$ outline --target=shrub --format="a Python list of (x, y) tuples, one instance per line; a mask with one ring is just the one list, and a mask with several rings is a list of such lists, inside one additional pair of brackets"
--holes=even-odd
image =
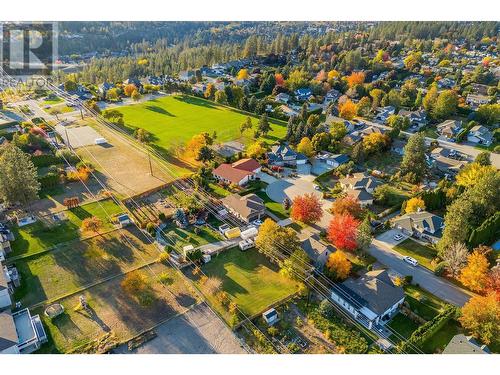
[(407, 284), (411, 284), (413, 279), (413, 276), (412, 275), (408, 275), (404, 277), (405, 283)]
[(166, 220), (166, 215), (162, 212), (160, 213), (159, 213), (158, 217), (161, 222), (165, 222)]
[(170, 258), (170, 254), (167, 252), (163, 252), (165, 253), (161, 253), (159, 257), (159, 262), (165, 264), (167, 264)]
[(437, 264), (434, 270), (434, 274), (437, 276), (441, 276), (443, 275), (445, 270), (446, 270), (446, 264), (445, 262), (441, 262)]
[(55, 173), (49, 173), (46, 175), (38, 178), (38, 180), (42, 189), (52, 188), (58, 185), (60, 180), (59, 175)]
[(159, 277), (160, 282), (163, 284), (168, 285), (172, 285), (174, 282), (174, 278), (167, 272), (163, 272)]
[(154, 236), (156, 233), (156, 227), (154, 223), (152, 222), (148, 222), (146, 226), (146, 229), (148, 233), (152, 236)]

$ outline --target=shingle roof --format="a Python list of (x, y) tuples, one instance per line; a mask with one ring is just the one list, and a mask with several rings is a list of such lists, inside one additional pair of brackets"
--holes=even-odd
[(394, 285), (390, 279), (386, 270), (378, 270), (368, 272), (356, 279), (351, 278), (340, 284), (342, 289), (358, 303), (363, 306), (378, 314), (382, 314), (398, 302), (404, 298), (404, 292), (402, 288)]
[(251, 158), (247, 158), (234, 162), (231, 167), (241, 170), (252, 172), (259, 168), (261, 166), (260, 165), (255, 159)]
[(393, 224), (398, 225), (407, 230), (412, 231), (416, 227), (422, 228), (425, 233), (438, 237), (441, 235), (442, 227), (444, 222), (443, 218), (433, 214), (426, 211), (419, 212), (415, 212), (406, 214), (395, 220)]
[(16, 345), (19, 343), (19, 340), (14, 322), (10, 311), (4, 311), (0, 313), (0, 351), (1, 351)]
[(212, 171), (212, 174), (219, 177), (229, 181), (232, 183), (239, 184), (239, 182), (245, 178), (245, 177), (253, 175), (253, 172), (248, 171), (235, 168), (230, 164), (222, 164)]
[(474, 338), (465, 336), (464, 334), (458, 334), (453, 337), (443, 351), (443, 354), (490, 354), (488, 347), (480, 345)]
[(237, 194), (231, 194), (221, 200), (223, 204), (229, 207), (235, 211), (240, 215), (245, 218), (249, 218), (252, 214), (260, 212), (265, 210), (264, 201), (259, 197), (255, 194), (250, 194), (245, 196), (241, 196)]

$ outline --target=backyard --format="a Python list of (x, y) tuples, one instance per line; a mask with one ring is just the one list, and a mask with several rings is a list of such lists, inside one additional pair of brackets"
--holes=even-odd
[[(138, 104), (118, 108), (117, 110), (123, 113), (125, 125), (131, 129), (138, 127), (143, 128), (156, 136), (155, 143), (166, 150), (176, 146), (184, 146), (191, 137), (202, 132), (212, 133), (217, 131), (217, 142), (222, 142), (238, 140), (245, 144), (253, 142), (253, 132), (248, 131), (243, 137), (238, 129), (247, 116), (254, 117), (249, 114), (228, 108), (200, 98), (182, 95), (184, 96), (168, 96), (155, 99)], [(286, 123), (269, 119), (272, 130), (263, 140), (269, 143), (275, 142), (286, 134)], [(255, 127), (259, 119), (253, 117), (253, 123)]]
[(124, 211), (111, 199), (101, 201), (87, 204), (69, 210), (63, 211), (65, 217), (61, 220), (54, 220), (54, 218), (45, 218), (44, 222), (40, 221), (21, 227), (16, 226), (12, 229), (16, 239), (11, 243), (12, 249), (11, 257), (23, 255), (30, 255), (50, 248), (60, 243), (67, 242), (81, 237), (80, 227), (84, 219), (90, 217), (95, 216), (101, 219), (103, 223), (101, 231), (105, 232), (113, 228), (113, 224), (107, 219), (107, 215), (115, 215)]
[(180, 251), (185, 245), (193, 245), (195, 248), (206, 244), (219, 241), (223, 239), (221, 235), (208, 227), (207, 226), (199, 227), (188, 226), (187, 228), (178, 228), (173, 222), (169, 222), (162, 230), (162, 235), (167, 241), (169, 245), (175, 247), (176, 250)]
[(269, 198), (265, 191), (259, 191), (255, 193), (255, 194), (261, 198), (264, 202), (265, 206), (267, 210), (281, 219), (285, 219), (289, 217), (289, 211), (291, 210), (285, 210), (283, 204), (275, 202)]
[(269, 262), (267, 258), (255, 249), (251, 249), (243, 252), (236, 248), (232, 248), (220, 254), (202, 267), (202, 271), (209, 277), (211, 276), (220, 278), (222, 282), (222, 289), (228, 293), (230, 297), (246, 315), (251, 316), (262, 312), (271, 305), (289, 296), (297, 291), (297, 286), (295, 282), (279, 274), (274, 265)]
[(432, 262), (434, 258), (436, 258), (437, 254), (435, 250), (429, 246), (425, 246), (409, 238), (396, 245), (393, 249), (403, 255), (412, 257), (418, 261), (421, 265), (427, 268), (432, 271), (434, 271), (436, 264)]

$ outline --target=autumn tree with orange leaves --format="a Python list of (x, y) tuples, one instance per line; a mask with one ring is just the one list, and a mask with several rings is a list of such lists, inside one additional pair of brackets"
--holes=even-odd
[(474, 296), (463, 306), (459, 320), (463, 327), (476, 338), (480, 339), (483, 343), (488, 344), (493, 343), (497, 344), (500, 340), (500, 302), (493, 293), (486, 296)]
[(352, 120), (357, 114), (357, 107), (355, 103), (348, 99), (343, 103), (338, 105), (339, 112), (339, 116), (347, 120)]
[(365, 74), (362, 72), (353, 72), (350, 76), (346, 77), (346, 81), (347, 81), (349, 87), (352, 87), (356, 85), (364, 83), (365, 78)]
[(489, 263), (487, 258), (484, 254), (476, 250), (468, 256), (467, 260), (467, 264), (461, 271), (459, 279), (463, 284), (465, 286), (476, 292), (480, 292), (484, 290), (487, 284), (488, 280)]
[(357, 239), (357, 230), (359, 226), (360, 222), (351, 215), (349, 214), (342, 215), (335, 215), (332, 219), (329, 225), (327, 233), (327, 237), (330, 242), (338, 249), (354, 252), (358, 248)]
[(314, 223), (320, 220), (323, 214), (320, 201), (318, 197), (311, 193), (312, 194), (306, 194), (302, 196), (298, 196), (294, 198), (291, 210), (291, 215), (292, 219), (305, 223), (309, 224)]
[(334, 215), (340, 215), (349, 214), (353, 216), (354, 218), (359, 219), (361, 218), (363, 211), (358, 199), (357, 199), (348, 195), (337, 199), (333, 203), (330, 211)]
[(348, 259), (346, 255), (343, 251), (338, 250), (333, 253), (327, 258), (326, 267), (330, 274), (332, 278), (338, 281), (342, 281), (346, 279), (349, 275), (352, 267), (352, 263)]
[(129, 84), (124, 87), (124, 93), (127, 97), (131, 97), (132, 93), (135, 91), (137, 91), (137, 87), (133, 84)]

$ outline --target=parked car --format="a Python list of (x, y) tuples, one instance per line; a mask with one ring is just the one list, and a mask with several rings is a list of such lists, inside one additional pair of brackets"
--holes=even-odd
[(321, 190), (320, 186), (316, 185), (313, 185), (315, 190), (319, 191), (320, 190)]
[(411, 257), (407, 256), (406, 256), (402, 259), (406, 262), (412, 265), (412, 266), (416, 266), (418, 265), (418, 261), (415, 259)]
[(395, 241), (399, 241), (403, 239), (405, 237), (401, 234), (395, 234), (393, 237), (393, 238)]
[(258, 219), (253, 221), (250, 223), (256, 226), (256, 227), (260, 227), (263, 223), (262, 220)]

